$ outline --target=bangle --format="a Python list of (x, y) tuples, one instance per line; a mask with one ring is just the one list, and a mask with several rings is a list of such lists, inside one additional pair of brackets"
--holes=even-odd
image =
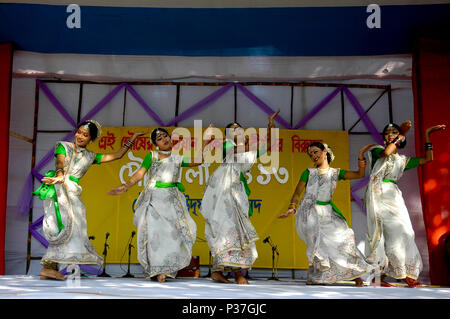
[(429, 142), (426, 142), (424, 146), (426, 151), (431, 150), (433, 150), (433, 144)]
[(399, 147), (401, 143), (405, 140), (405, 138), (404, 136), (401, 140), (398, 136), (391, 142), (394, 144), (398, 147)]
[(396, 145), (398, 147), (400, 144), (400, 139), (397, 137), (392, 140), (392, 144)]
[(366, 167), (366, 163), (367, 163), (365, 159), (366, 158), (360, 159), (358, 157), (358, 165), (360, 168), (364, 168)]
[(64, 176), (64, 169), (63, 168), (59, 168), (55, 170), (55, 175), (56, 177), (57, 173), (61, 171), (63, 174)]
[(297, 209), (298, 205), (297, 203), (293, 202), (292, 201), (289, 205), (288, 209), (294, 208), (292, 209)]
[(134, 141), (129, 140), (125, 142), (123, 146), (124, 146), (128, 148), (130, 148), (134, 145)]
[(128, 189), (127, 185), (128, 184), (124, 183), (121, 185), (125, 187), (125, 191), (129, 190)]

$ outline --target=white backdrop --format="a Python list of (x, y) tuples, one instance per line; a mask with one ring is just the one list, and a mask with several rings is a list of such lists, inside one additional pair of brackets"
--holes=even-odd
[[(397, 123), (414, 119), (413, 96), (411, 86), (411, 58), (404, 56), (397, 57), (285, 58), (208, 58), (87, 56), (40, 54), (18, 51), (14, 58), (14, 77), (12, 85), (11, 116), (11, 131), (29, 138), (33, 138), (33, 124), (36, 78), (55, 78), (95, 81), (100, 80), (168, 80), (176, 78), (190, 81), (225, 80), (244, 81), (249, 79), (261, 81), (273, 80), (294, 81), (305, 80), (318, 83), (325, 81), (330, 83), (392, 85), (393, 120)], [(5, 258), (7, 274), (24, 274), (26, 268), (28, 216), (20, 216), (15, 211), (22, 188), (31, 168), (32, 147), (29, 142), (10, 136), (10, 153)], [(130, 94), (122, 91), (100, 112), (93, 118), (105, 126), (126, 126), (157, 125), (143, 110)], [(428, 282), (428, 253), (416, 169), (407, 172), (399, 182), (416, 232), (416, 240), (424, 262), (424, 270), (421, 276), (421, 281)], [(137, 85), (133, 87), (166, 123), (175, 116), (176, 85), (156, 86)], [(180, 122), (178, 126), (193, 126), (194, 119), (202, 119), (205, 127), (211, 122), (217, 127), (223, 127), (234, 119), (234, 92), (231, 88), (227, 93), (192, 118)], [(291, 115), (291, 88), (282, 86), (247, 86), (249, 90), (273, 109), (281, 109), (280, 115), (289, 122)], [(294, 87), (292, 121), (294, 125), (327, 95), (333, 91), (333, 87)], [(246, 127), (266, 127), (267, 115), (237, 89), (236, 110), (236, 120)], [(339, 94), (302, 129), (341, 130), (341, 103)], [(72, 131), (71, 126), (61, 117), (41, 91), (39, 95), (38, 130), (43, 131), (49, 130)], [(75, 121), (78, 115), (80, 84), (46, 83), (49, 88), (64, 106)], [(83, 84), (81, 118), (108, 93), (113, 89), (116, 85)], [(218, 88), (205, 86), (180, 86), (179, 114)], [(37, 136), (36, 164), (56, 142), (68, 133), (55, 133), (39, 132)], [(388, 121), (388, 97), (386, 93), (368, 113), (379, 132)], [(352, 201), (352, 223), (357, 243), (363, 243), (366, 229), (365, 215), (356, 203)], [(356, 135), (350, 134), (350, 168), (356, 169), (358, 151), (365, 144), (374, 143), (369, 135)], [(374, 89), (351, 88), (351, 90), (366, 110), (383, 91)], [(345, 126), (348, 130), (359, 118), (349, 102), (345, 97)], [(415, 157), (413, 127), (404, 154)], [(43, 255), (43, 247), (32, 237), (31, 256)], [(35, 202), (33, 221), (42, 215), (42, 203)], [(367, 132), (361, 121), (352, 131), (356, 132)], [(40, 270), (37, 259), (29, 271), (34, 274)], [(356, 192), (362, 198), (365, 189)]]

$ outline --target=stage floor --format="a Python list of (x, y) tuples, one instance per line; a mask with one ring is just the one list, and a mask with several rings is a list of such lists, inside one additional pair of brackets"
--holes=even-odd
[(367, 286), (358, 288), (352, 286), (352, 282), (343, 282), (338, 285), (322, 286), (314, 286), (306, 285), (304, 280), (284, 280), (275, 281), (264, 279), (249, 279), (249, 285), (226, 284), (216, 283), (207, 278), (185, 278), (169, 279), (163, 284), (143, 278), (115, 278), (83, 277), (78, 281), (66, 281), (40, 280), (40, 276), (32, 275), (6, 275), (0, 277), (0, 299), (108, 299), (112, 298), (125, 299), (276, 299), (413, 299), (450, 299), (450, 287), (427, 286), (413, 289), (406, 287), (402, 284), (396, 284), (396, 288), (373, 287)]

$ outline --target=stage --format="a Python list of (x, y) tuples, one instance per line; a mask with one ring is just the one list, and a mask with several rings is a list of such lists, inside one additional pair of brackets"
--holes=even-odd
[(375, 287), (367, 286), (358, 288), (352, 286), (352, 282), (343, 282), (335, 285), (325, 286), (316, 286), (306, 285), (304, 280), (281, 279), (277, 281), (253, 278), (249, 280), (249, 285), (226, 284), (216, 283), (207, 278), (185, 278), (169, 279), (163, 284), (141, 277), (135, 278), (105, 277), (83, 277), (78, 281), (66, 281), (40, 280), (40, 276), (32, 275), (6, 275), (0, 277), (0, 299), (155, 299), (277, 299), (430, 299), (450, 299), (450, 287), (427, 286), (413, 289), (399, 283), (393, 288)]

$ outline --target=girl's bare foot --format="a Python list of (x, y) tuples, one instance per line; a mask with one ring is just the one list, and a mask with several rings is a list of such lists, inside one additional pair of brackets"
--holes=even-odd
[(364, 286), (364, 282), (363, 281), (360, 277), (353, 280), (355, 281), (355, 286), (358, 287), (362, 287)]
[(230, 281), (226, 278), (225, 277), (222, 272), (218, 271), (216, 271), (211, 274), (211, 279), (218, 282), (225, 283), (231, 283), (231, 281)]
[(420, 282), (417, 280), (411, 278), (409, 277), (405, 277), (407, 278), (403, 279), (407, 284), (410, 288), (413, 288), (422, 286)]
[(162, 274), (158, 275), (157, 276), (157, 281), (160, 283), (162, 283), (166, 281), (166, 275)]
[(237, 284), (243, 285), (247, 285), (248, 283), (247, 279), (244, 277), (240, 271), (238, 271), (235, 273), (236, 275), (235, 279)]
[[(392, 285), (384, 280), (382, 278), (380, 281), (380, 286), (383, 287), (394, 287), (396, 286)], [(372, 286), (376, 285), (375, 283), (375, 279), (373, 279), (372, 282), (371, 286), (372, 284)]]
[(56, 270), (45, 268), (43, 268), (40, 272), (40, 279), (43, 280), (51, 279), (58, 280), (65, 280), (66, 278), (65, 276)]

